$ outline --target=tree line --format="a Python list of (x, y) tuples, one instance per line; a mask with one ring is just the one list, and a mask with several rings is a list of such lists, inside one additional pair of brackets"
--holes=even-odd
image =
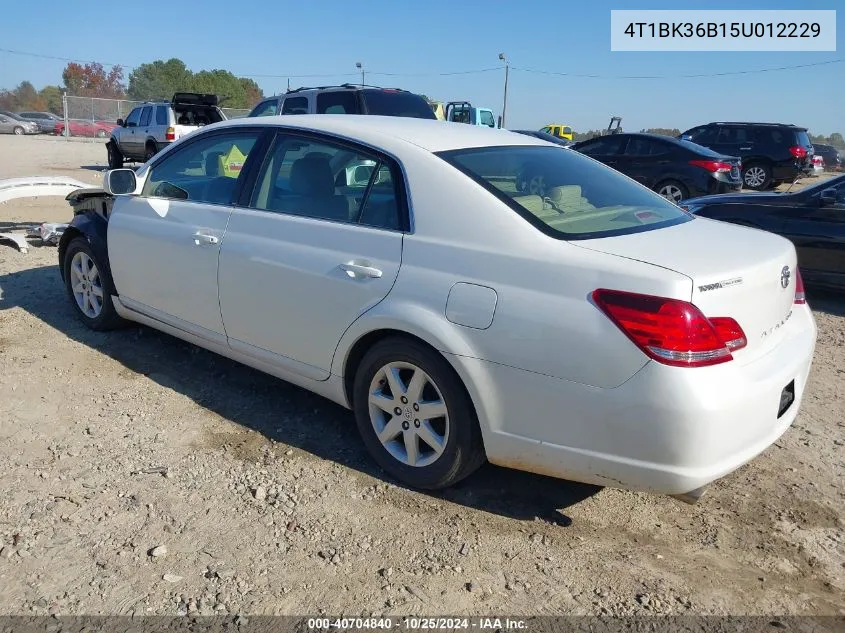
[(80, 64), (75, 62), (68, 63), (62, 73), (62, 85), (48, 85), (38, 91), (30, 81), (23, 81), (16, 88), (0, 90), (0, 109), (12, 111), (48, 111), (62, 114), (62, 92), (75, 96), (143, 101), (170, 100), (176, 92), (195, 92), (217, 94), (222, 108), (250, 108), (263, 98), (263, 92), (256, 82), (250, 78), (238, 77), (229, 71), (220, 69), (192, 72), (181, 59), (172, 58), (166, 61), (158, 60), (143, 64), (136, 68), (126, 77), (124, 69), (120, 66), (114, 66), (108, 71), (99, 63)]

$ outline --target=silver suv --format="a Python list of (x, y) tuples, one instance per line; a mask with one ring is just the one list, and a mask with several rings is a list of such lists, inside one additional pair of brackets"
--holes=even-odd
[(250, 113), (249, 117), (295, 114), (360, 114), (437, 119), (431, 107), (423, 97), (405, 90), (384, 88), (357, 84), (343, 84), (338, 86), (326, 86), (311, 88), (299, 88), (263, 100), (256, 105)]
[(109, 167), (115, 169), (123, 167), (124, 161), (145, 162), (152, 158), (156, 153), (174, 141), (205, 125), (225, 120), (227, 118), (218, 106), (218, 97), (212, 94), (176, 93), (170, 102), (145, 103), (133, 109), (126, 118), (117, 120), (118, 126), (112, 130), (110, 140), (106, 143)]

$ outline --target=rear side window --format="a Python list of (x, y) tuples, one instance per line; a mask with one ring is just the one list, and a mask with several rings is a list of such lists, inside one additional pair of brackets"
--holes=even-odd
[(439, 156), (485, 188), (541, 231), (559, 239), (587, 239), (641, 232), (691, 221), (691, 216), (659, 195), (637, 184), (613, 169), (573, 152), (543, 146), (498, 146), (440, 152)]
[(808, 135), (807, 131), (803, 130), (798, 130), (795, 135), (796, 137), (796, 144), (802, 146), (807, 146), (812, 145)]
[(353, 91), (332, 91), (317, 94), (317, 114), (357, 114), (359, 110), (357, 102), (357, 97)]
[(156, 112), (155, 121), (157, 125), (168, 125), (169, 121), (168, 112), (170, 107), (166, 106), (156, 106)]
[(373, 115), (394, 116), (428, 119), (436, 119), (434, 112), (425, 100), (419, 95), (407, 92), (395, 90), (384, 90), (366, 89), (362, 92), (367, 114)]
[(284, 100), (282, 108), (281, 114), (308, 114), (308, 102), (307, 97), (302, 96), (298, 97), (289, 97)]
[(645, 138), (631, 137), (625, 149), (624, 155), (631, 156), (648, 156), (664, 153), (669, 150), (664, 144)]
[(151, 117), (152, 111), (152, 106), (147, 106), (143, 108), (139, 125), (142, 127), (149, 125)]

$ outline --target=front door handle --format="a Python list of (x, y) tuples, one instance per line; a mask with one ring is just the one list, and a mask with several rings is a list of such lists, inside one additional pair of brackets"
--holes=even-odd
[(382, 275), (382, 271), (376, 268), (370, 266), (352, 263), (341, 264), (340, 268), (346, 272), (351, 278), (380, 278)]
[(751, 150), (753, 148), (751, 147), (740, 147), (740, 150), (743, 151)]
[(214, 245), (219, 243), (219, 238), (213, 235), (207, 234), (200, 232), (196, 232), (193, 237), (195, 245), (199, 246), (206, 245)]

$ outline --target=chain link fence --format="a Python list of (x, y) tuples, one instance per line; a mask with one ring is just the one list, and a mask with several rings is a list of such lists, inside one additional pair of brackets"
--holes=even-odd
[[(57, 128), (56, 133), (68, 137), (107, 138), (112, 128), (117, 126), (117, 119), (125, 119), (135, 106), (142, 105), (141, 101), (111, 99), (63, 95), (63, 120)], [(226, 117), (230, 119), (246, 116), (250, 111), (249, 109), (227, 108), (221, 108)]]

